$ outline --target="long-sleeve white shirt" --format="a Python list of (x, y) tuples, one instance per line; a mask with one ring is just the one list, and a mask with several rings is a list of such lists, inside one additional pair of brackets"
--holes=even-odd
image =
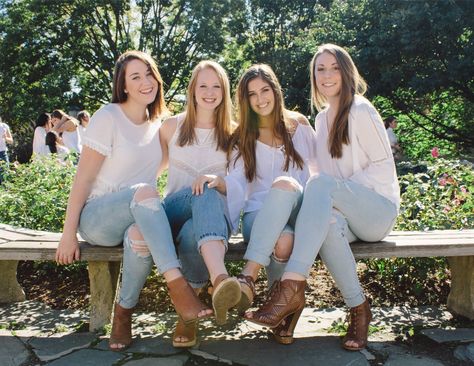
[(396, 174), (394, 161), (386, 131), (382, 119), (372, 104), (364, 97), (356, 95), (349, 114), (349, 135), (350, 141), (348, 145), (344, 145), (341, 159), (333, 159), (329, 153), (328, 144), (328, 135), (329, 127), (326, 108), (316, 116), (315, 126), (316, 132), (316, 149), (317, 163), (319, 171), (337, 178), (351, 180), (373, 190), (393, 202), (399, 209), (400, 203), (400, 197), (398, 180)]

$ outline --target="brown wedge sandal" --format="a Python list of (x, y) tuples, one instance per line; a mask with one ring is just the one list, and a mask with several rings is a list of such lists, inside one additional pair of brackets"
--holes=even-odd
[(234, 277), (230, 277), (226, 274), (221, 274), (215, 278), (212, 295), (212, 301), (216, 322), (217, 324), (222, 325), (227, 322), (227, 311), (239, 303), (241, 296), (241, 287), (239, 281)]
[(199, 313), (206, 310), (210, 310), (207, 306), (202, 303), (192, 288), (183, 276), (181, 276), (167, 283), (169, 295), (177, 313), (181, 320), (187, 325), (191, 325), (198, 320), (207, 318), (212, 316), (212, 312), (200, 317)]
[[(133, 308), (129, 309), (125, 309), (116, 303), (114, 309), (114, 311), (111, 334), (109, 340), (109, 350), (120, 352), (128, 348), (132, 342), (131, 322), (133, 310)], [(110, 347), (115, 344), (118, 347)]]
[[(186, 324), (179, 318), (178, 319), (175, 330), (173, 334), (173, 341), (172, 343), (175, 348), (187, 348), (195, 346), (197, 343), (197, 338), (198, 322), (197, 320), (193, 322)], [(179, 341), (176, 339), (181, 337), (185, 337), (188, 341)]]
[[(369, 324), (372, 319), (372, 315), (370, 310), (370, 306), (367, 298), (364, 303), (355, 307), (351, 308), (348, 315), (349, 321), (349, 325), (348, 330), (346, 335), (343, 339), (343, 347), (348, 350), (354, 351), (358, 351), (363, 349), (367, 346), (368, 336), (368, 332)], [(357, 344), (357, 346), (348, 346), (347, 342), (351, 341)]]
[[(271, 289), (267, 300), (264, 305), (254, 312), (248, 313), (244, 316), (247, 320), (254, 323), (272, 328), (273, 333), (276, 341), (282, 344), (289, 344), (293, 343), (293, 332), (299, 318), (304, 308), (305, 302), (305, 293), (306, 281), (287, 280), (281, 281), (275, 281)], [(280, 336), (282, 330), (290, 333), (292, 336)]]
[(247, 309), (249, 309), (251, 306), (256, 293), (254, 281), (252, 277), (244, 274), (239, 274), (236, 279), (239, 281), (241, 290), (241, 296), (240, 300), (236, 306), (236, 308), (239, 314), (243, 315)]

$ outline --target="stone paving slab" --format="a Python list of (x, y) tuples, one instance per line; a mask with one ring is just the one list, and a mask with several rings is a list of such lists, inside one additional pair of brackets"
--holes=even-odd
[(56, 359), (72, 352), (76, 350), (89, 347), (93, 341), (97, 340), (97, 334), (93, 333), (74, 333), (58, 336), (53, 336), (46, 338), (32, 338), (29, 343), (37, 357), (42, 361), (48, 361)]
[(189, 358), (190, 357), (182, 355), (180, 356), (176, 356), (167, 358), (159, 357), (154, 357), (145, 358), (137, 360), (131, 360), (123, 365), (130, 366), (182, 366), (186, 363)]
[(245, 339), (241, 340), (206, 341), (201, 343), (200, 350), (217, 356), (221, 359), (228, 360), (244, 365), (261, 366), (315, 365), (336, 366), (350, 365), (353, 366), (366, 366), (370, 364), (360, 352), (351, 352), (343, 350), (340, 346), (340, 341), (338, 336), (327, 336), (325, 337), (317, 337), (299, 338), (292, 346), (280, 345), (270, 340), (262, 340), (258, 341)]
[[(165, 339), (159, 336), (144, 338), (139, 338), (135, 337), (131, 346), (122, 353), (138, 353), (145, 354), (166, 356), (170, 355), (174, 355), (182, 352), (182, 349), (175, 348), (173, 347), (170, 339)], [(108, 338), (101, 341), (95, 348), (101, 350), (109, 350), (108, 345)]]
[(110, 351), (102, 351), (90, 349), (83, 349), (65, 356), (52, 362), (46, 365), (51, 366), (110, 366), (121, 360), (126, 357), (122, 354)]
[(14, 336), (10, 331), (4, 330), (0, 330), (0, 365), (5, 366), (18, 366), (25, 362), (29, 357), (29, 353), (22, 342)]
[(373, 342), (369, 344), (369, 349), (377, 352), (384, 355), (386, 359), (384, 366), (443, 366), (443, 364), (437, 360), (424, 356), (416, 355), (406, 348), (380, 342)]
[(474, 329), (470, 328), (443, 329), (438, 328), (434, 329), (424, 329), (420, 331), (420, 333), (439, 343), (452, 342), (474, 342)]

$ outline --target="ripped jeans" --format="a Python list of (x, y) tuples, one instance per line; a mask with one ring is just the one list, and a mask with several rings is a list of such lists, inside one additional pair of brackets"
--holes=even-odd
[[(154, 262), (159, 272), (164, 273), (171, 269), (182, 267), (177, 257), (168, 220), (158, 197), (144, 199), (139, 202), (135, 201), (135, 194), (142, 188), (151, 188), (146, 184), (138, 184), (132, 187), (96, 198), (86, 203), (81, 213), (78, 231), (83, 238), (93, 245), (102, 246), (116, 246), (123, 242), (124, 246), (124, 253), (122, 273), (122, 282), (117, 303), (126, 308), (131, 308), (136, 305), (141, 291)], [(136, 241), (128, 239), (128, 232), (136, 223), (145, 241)]]
[(168, 218), (177, 247), (178, 255), (182, 264), (182, 270), (183, 274), (193, 288), (203, 288), (208, 281), (209, 277), (208, 269), (201, 255), (200, 249), (202, 245), (209, 241), (222, 240), (226, 250), (229, 234), (229, 227), (225, 215), (225, 202), (221, 195), (214, 189), (209, 189), (205, 183), (203, 195), (193, 195), (191, 188), (184, 188), (176, 192), (170, 194), (164, 199), (163, 204), (166, 214)]
[(294, 235), (294, 229), (296, 220), (302, 201), (302, 187), (296, 182), (299, 187), (298, 191), (289, 191), (276, 188), (271, 188), (264, 201), (262, 208), (257, 211), (253, 211), (244, 213), (242, 221), (242, 230), (244, 241), (248, 243), (248, 247), (244, 256), (244, 260), (250, 260), (264, 266), (266, 271), (268, 288), (270, 288), (274, 281), (280, 279), (285, 270), (287, 260), (277, 259), (273, 253), (277, 242), (280, 236), (286, 233)]

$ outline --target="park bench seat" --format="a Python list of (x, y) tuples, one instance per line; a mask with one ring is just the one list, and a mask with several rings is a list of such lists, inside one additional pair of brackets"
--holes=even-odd
[[(448, 300), (448, 308), (458, 314), (474, 319), (474, 230), (441, 230), (437, 231), (418, 232), (408, 231), (404, 232), (394, 231), (383, 241), (373, 243), (355, 242), (350, 244), (356, 259), (371, 258), (412, 257), (448, 257), (451, 271), (451, 290)], [(0, 275), (4, 281), (0, 281), (0, 302), (24, 301), (25, 297), (24, 293), (16, 278), (16, 269), (19, 260), (54, 260), (55, 252), (61, 234), (13, 227), (9, 225), (0, 224)], [(123, 251), (121, 246), (108, 248), (90, 245), (80, 239), (81, 251), (81, 259), (88, 262), (91, 296), (91, 330), (99, 328), (109, 322), (119, 276)], [(233, 236), (230, 241), (226, 259), (232, 261), (241, 260), (245, 251), (245, 244), (240, 236)]]

